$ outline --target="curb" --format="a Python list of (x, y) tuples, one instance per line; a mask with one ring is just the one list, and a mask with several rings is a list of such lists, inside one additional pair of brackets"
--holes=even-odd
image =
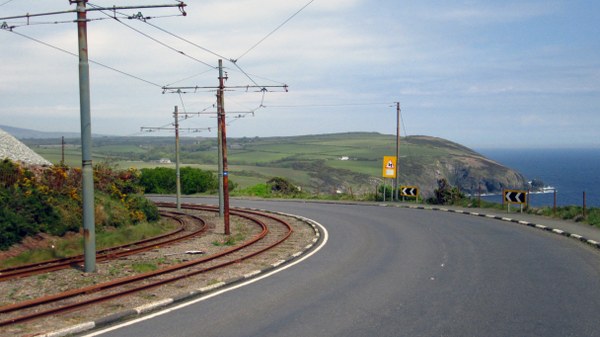
[(507, 222), (511, 222), (530, 227), (550, 232), (559, 235), (575, 239), (592, 247), (600, 250), (600, 243), (594, 240), (588, 239), (581, 235), (565, 231), (557, 228), (553, 228), (545, 225), (501, 216), (461, 210), (450, 209), (439, 207), (413, 206), (408, 205), (385, 205), (388, 206), (402, 208), (412, 209), (429, 210), (446, 212), (451, 213), (455, 213), (489, 218)]
[(277, 261), (265, 268), (253, 271), (244, 275), (197, 289), (186, 293), (183, 293), (172, 298), (168, 298), (146, 304), (106, 316), (100, 318), (96, 320), (82, 323), (73, 326), (43, 334), (37, 335), (43, 337), (60, 337), (87, 332), (105, 326), (114, 324), (120, 321), (134, 318), (179, 303), (198, 298), (223, 289), (259, 276), (272, 271), (294, 261), (314, 248), (323, 238), (317, 222), (311, 219), (296, 215), (262, 210), (254, 208), (239, 208), (243, 209), (275, 214), (291, 217), (304, 222), (311, 226), (315, 235), (311, 243), (306, 246), (286, 259)]

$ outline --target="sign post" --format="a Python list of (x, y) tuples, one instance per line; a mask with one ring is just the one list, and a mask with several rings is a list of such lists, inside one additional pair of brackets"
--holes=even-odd
[(400, 189), (400, 193), (403, 199), (405, 198), (403, 197), (414, 197), (416, 202), (418, 203), (419, 194), (419, 190), (417, 186), (400, 186), (399, 189)]
[(521, 214), (523, 211), (523, 205), (527, 203), (527, 195), (528, 195), (527, 191), (521, 190), (503, 190), (503, 202), (506, 202), (508, 206), (507, 207), (507, 211), (510, 211), (510, 205), (514, 203), (519, 204), (520, 204), (520, 208)]
[[(395, 156), (384, 156), (383, 160), (382, 171), (382, 176), (384, 179), (384, 192), (383, 201), (385, 201), (385, 178), (389, 178), (392, 179), (396, 178), (396, 174), (397, 170), (396, 169), (397, 157)], [(394, 192), (392, 189), (392, 198), (391, 198), (393, 201)]]

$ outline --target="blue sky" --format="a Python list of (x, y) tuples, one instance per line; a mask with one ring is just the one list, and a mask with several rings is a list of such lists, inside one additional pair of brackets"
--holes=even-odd
[[(115, 20), (89, 22), (89, 58), (158, 85), (152, 84), (91, 64), (92, 132), (101, 134), (138, 135), (141, 126), (166, 126), (171, 122), (174, 105), (188, 112), (211, 111), (216, 94), (208, 89), (182, 95), (163, 93), (159, 86), (170, 84), (185, 86), (216, 86), (218, 74), (214, 68), (220, 55), (226, 59), (229, 86), (254, 84), (265, 85), (289, 84), (289, 92), (272, 91), (264, 95), (252, 90), (233, 90), (226, 93), (226, 111), (247, 112), (265, 106), (242, 118), (230, 119), (228, 137), (280, 136), (355, 131), (395, 132), (395, 108), (392, 103), (400, 100), (404, 122), (402, 134), (439, 136), (473, 148), (552, 147), (600, 147), (600, 24), (600, 3), (596, 1), (529, 0), (517, 1), (410, 1), (316, 0), (255, 48), (249, 49), (303, 6), (308, 0), (208, 0), (187, 2), (187, 15), (152, 19), (147, 22), (196, 44), (186, 43), (136, 19), (122, 22), (190, 56), (186, 57), (159, 44)], [(12, 32), (0, 30), (0, 124), (49, 131), (79, 131), (77, 58), (15, 34), (20, 33), (74, 53), (78, 50), (74, 23), (19, 26)], [(41, 2), (32, 0), (0, 0), (0, 17), (75, 9), (65, 1)], [(199, 135), (216, 137), (216, 119), (208, 114), (182, 121), (182, 127), (214, 129)], [(130, 1), (112, 2), (100, 0), (91, 3), (100, 6), (173, 3), (169, 1)], [(179, 13), (176, 9), (144, 9), (143, 16), (161, 16)], [(30, 22), (70, 20), (74, 14), (33, 19)], [(8, 25), (21, 24), (23, 20), (7, 20)], [(237, 64), (250, 78), (227, 59), (238, 59)], [(89, 16), (107, 18), (98, 13)]]

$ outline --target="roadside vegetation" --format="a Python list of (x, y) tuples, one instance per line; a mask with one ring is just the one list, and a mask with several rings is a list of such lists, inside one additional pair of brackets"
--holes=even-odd
[[(26, 251), (14, 257), (0, 261), (0, 269), (27, 264), (79, 255), (83, 254), (83, 238), (78, 235), (66, 235), (68, 236), (54, 238), (51, 245), (47, 247), (42, 247)], [(123, 228), (117, 228), (105, 230), (96, 233), (96, 247), (98, 250), (121, 245), (157, 236), (164, 233), (176, 229), (173, 223), (161, 220), (157, 222), (144, 222), (136, 225)]]
[[(172, 168), (162, 167), (154, 168), (142, 168), (139, 182), (146, 193), (155, 194), (172, 194), (176, 193), (176, 170)], [(218, 178), (210, 171), (189, 167), (182, 167), (180, 171), (181, 193), (186, 195), (202, 193), (213, 193), (217, 191), (218, 187)], [(230, 182), (229, 185), (230, 191), (236, 187), (236, 183)]]
[[(82, 220), (81, 169), (62, 166), (28, 168), (4, 159), (0, 164), (0, 249), (5, 250), (29, 236), (34, 236), (40, 233), (59, 237), (71, 233), (78, 233), (81, 228)], [(139, 171), (133, 169), (121, 171), (115, 170), (104, 164), (94, 166), (95, 204), (95, 223), (97, 232), (109, 231), (119, 228), (127, 228), (147, 222), (156, 222), (159, 218), (158, 209), (143, 196), (143, 189), (139, 183), (140, 176)]]

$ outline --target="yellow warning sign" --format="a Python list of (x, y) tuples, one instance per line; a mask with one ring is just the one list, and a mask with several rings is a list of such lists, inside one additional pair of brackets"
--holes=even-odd
[(383, 161), (383, 172), (382, 174), (383, 178), (396, 178), (396, 171), (397, 157), (393, 156), (384, 156)]

